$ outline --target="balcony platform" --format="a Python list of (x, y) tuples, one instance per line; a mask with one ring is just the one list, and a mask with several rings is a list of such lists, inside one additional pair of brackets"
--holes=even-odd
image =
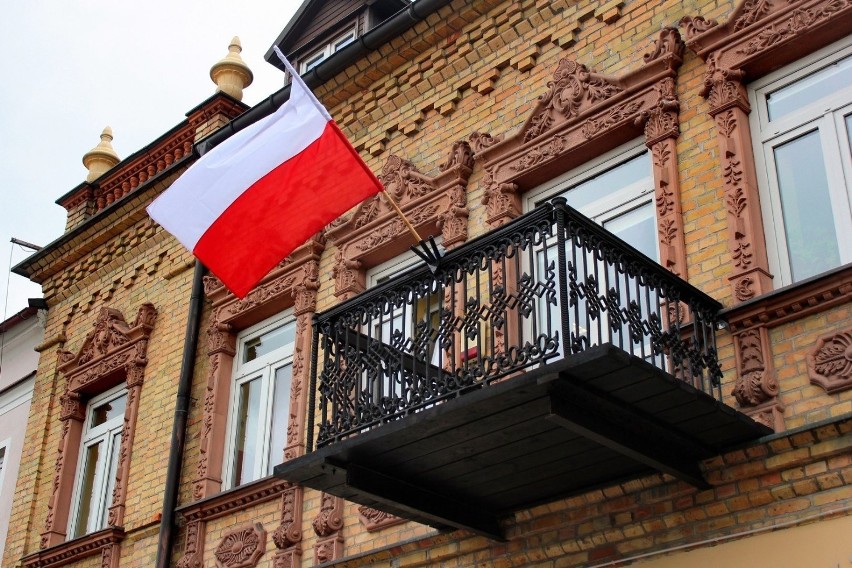
[(441, 528), (464, 528), (496, 540), (503, 539), (500, 520), (514, 511), (658, 471), (667, 473), (697, 487), (707, 487), (699, 466), (699, 461), (770, 433), (770, 429), (644, 361), (610, 345), (603, 345), (464, 393), (455, 398), (330, 444), (275, 468), (275, 476), (408, 519)]

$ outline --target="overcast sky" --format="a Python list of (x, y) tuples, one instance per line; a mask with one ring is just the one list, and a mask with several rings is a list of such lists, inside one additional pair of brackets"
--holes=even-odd
[(226, 55), (231, 38), (238, 34), (243, 46), (242, 57), (254, 73), (254, 83), (245, 91), (244, 102), (252, 106), (283, 86), (283, 74), (263, 60), (263, 56), (299, 5), (301, 0), (148, 0), (141, 2), (114, 0), (0, 0), (0, 41), (3, 45), (0, 61), (0, 291), (0, 322), (27, 306), (27, 297), (41, 297), (41, 287), (9, 272), (9, 267), (23, 260), (32, 253), (10, 243), (12, 237), (44, 246), (62, 235), (67, 212), (54, 201), (86, 179), (87, 171), (81, 161), (84, 154), (98, 143), (101, 131), (107, 124), (114, 130), (113, 146), (122, 159), (144, 146), (184, 119), (185, 113), (214, 93), (215, 88), (209, 77), (209, 67)]

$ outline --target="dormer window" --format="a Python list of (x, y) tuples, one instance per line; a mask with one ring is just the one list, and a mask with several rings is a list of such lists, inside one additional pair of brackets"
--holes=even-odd
[(306, 73), (347, 45), (355, 41), (357, 34), (357, 29), (353, 27), (345, 33), (336, 37), (330, 42), (317, 49), (309, 54), (301, 61), (299, 69), (300, 73)]

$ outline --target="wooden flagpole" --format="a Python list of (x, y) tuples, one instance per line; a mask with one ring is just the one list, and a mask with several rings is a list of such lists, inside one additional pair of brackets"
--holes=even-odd
[(383, 186), (382, 193), (386, 200), (391, 206), (402, 220), (419, 245), (423, 240), (417, 231), (407, 218), (391, 196)]

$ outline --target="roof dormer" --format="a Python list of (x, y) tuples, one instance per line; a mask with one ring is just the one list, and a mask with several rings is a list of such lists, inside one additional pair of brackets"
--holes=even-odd
[[(309, 71), (348, 45), (410, 4), (410, 0), (305, 0), (291, 19), (274, 43), (288, 58), (301, 74)], [(283, 66), (270, 48), (265, 57), (267, 61), (283, 70)]]

